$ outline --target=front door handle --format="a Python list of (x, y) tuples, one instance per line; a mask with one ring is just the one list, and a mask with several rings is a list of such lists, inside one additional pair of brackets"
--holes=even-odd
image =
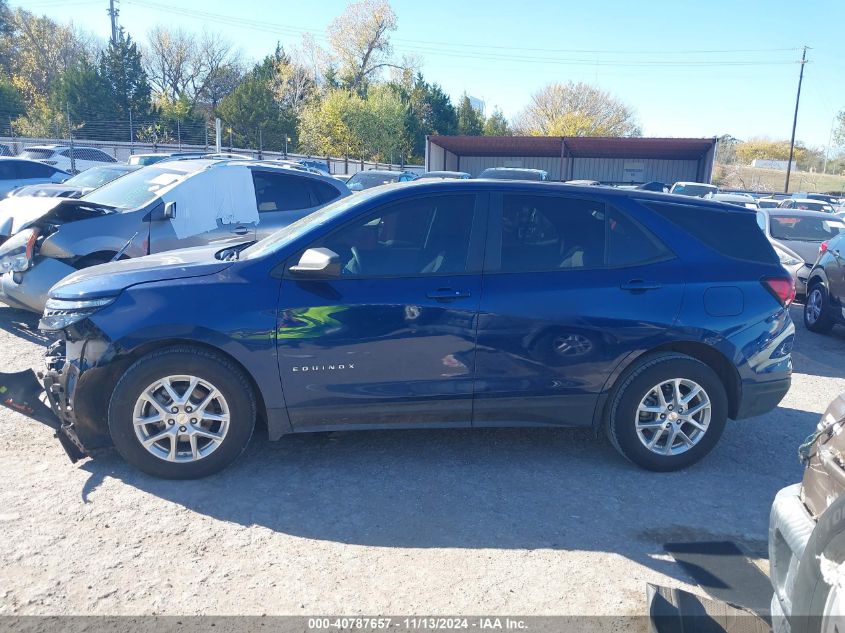
[(620, 285), (620, 289), (633, 292), (643, 292), (651, 290), (656, 290), (662, 288), (662, 284), (656, 282), (640, 280), (641, 279), (634, 279)]
[(427, 297), (433, 299), (440, 301), (448, 301), (465, 298), (469, 298), (472, 294), (468, 291), (464, 290), (456, 290), (452, 288), (437, 288), (439, 289), (427, 293)]
[(231, 231), (234, 233), (238, 235), (246, 235), (249, 231), (248, 227), (242, 226), (237, 226)]

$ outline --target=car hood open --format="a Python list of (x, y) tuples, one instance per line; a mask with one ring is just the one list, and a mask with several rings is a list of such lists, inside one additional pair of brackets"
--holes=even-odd
[(50, 298), (61, 299), (91, 299), (115, 296), (127, 287), (149, 282), (198, 277), (217, 273), (231, 266), (233, 262), (217, 260), (214, 255), (223, 248), (217, 244), (213, 245), (176, 250), (142, 257), (107, 263), (84, 269), (70, 275), (54, 286), (49, 293)]

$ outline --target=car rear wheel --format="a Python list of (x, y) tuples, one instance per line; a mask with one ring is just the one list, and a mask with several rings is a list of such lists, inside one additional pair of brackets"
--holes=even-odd
[(620, 379), (620, 383), (612, 395), (606, 424), (608, 436), (614, 446), (623, 456), (640, 467), (654, 471), (673, 471), (692, 465), (712, 450), (723, 432), (727, 417), (727, 399), (724, 386), (714, 371), (701, 361), (682, 354), (667, 353), (649, 357), (639, 362)]
[(148, 474), (169, 479), (188, 479), (202, 477), (223, 469), (241, 454), (251, 437), (256, 417), (255, 400), (250, 383), (241, 370), (225, 358), (204, 350), (184, 347), (175, 347), (154, 352), (135, 362), (120, 379), (111, 398), (109, 409), (109, 429), (116, 448), (127, 461)]
[(816, 282), (809, 289), (805, 303), (804, 310), (804, 323), (806, 328), (812, 332), (821, 333), (826, 333), (830, 332), (834, 324), (832, 316), (830, 312), (827, 290), (821, 282)]

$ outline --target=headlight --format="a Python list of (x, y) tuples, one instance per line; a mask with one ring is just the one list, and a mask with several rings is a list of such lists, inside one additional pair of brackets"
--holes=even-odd
[(35, 244), (39, 233), (37, 229), (26, 229), (14, 235), (4, 242), (0, 248), (0, 273), (13, 272), (23, 272), (27, 270), (31, 267)]
[(92, 315), (104, 307), (114, 302), (117, 297), (110, 297), (101, 299), (79, 300), (48, 299), (44, 313), (39, 324), (39, 329), (47, 331), (54, 331), (63, 329), (80, 321)]
[(778, 249), (777, 251), (779, 258), (781, 264), (785, 266), (794, 266), (802, 263), (802, 261), (790, 255), (784, 251)]

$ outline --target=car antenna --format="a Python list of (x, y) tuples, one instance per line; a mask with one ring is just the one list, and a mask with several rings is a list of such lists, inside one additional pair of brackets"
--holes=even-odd
[(123, 256), (130, 245), (135, 238), (138, 234), (138, 232), (135, 232), (118, 252), (114, 256), (110, 261), (111, 262), (117, 261), (121, 257)]

